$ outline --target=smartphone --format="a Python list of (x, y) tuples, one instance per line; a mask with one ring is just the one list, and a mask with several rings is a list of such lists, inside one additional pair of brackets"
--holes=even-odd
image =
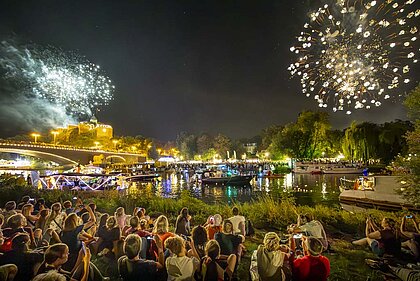
[(150, 240), (154, 239), (153, 238), (152, 236), (147, 236), (146, 238)]
[(301, 234), (294, 234), (293, 237), (294, 239), (298, 239), (302, 238), (303, 235)]
[(413, 215), (406, 215), (406, 218), (410, 218), (409, 219), (413, 218)]
[(35, 201), (35, 199), (31, 198), (29, 200), (30, 203), (34, 203)]

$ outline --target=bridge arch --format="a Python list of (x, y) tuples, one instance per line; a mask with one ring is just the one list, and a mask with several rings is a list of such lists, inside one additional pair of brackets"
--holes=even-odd
[(122, 162), (127, 162), (127, 160), (123, 157), (119, 155), (110, 155), (105, 158), (107, 160), (112, 158), (116, 158), (121, 159), (124, 161)]
[(61, 165), (74, 165), (78, 164), (77, 162), (73, 160), (66, 157), (51, 153), (45, 152), (26, 149), (6, 148), (4, 148), (0, 147), (0, 152), (11, 153), (12, 153), (31, 156), (43, 159), (55, 162)]

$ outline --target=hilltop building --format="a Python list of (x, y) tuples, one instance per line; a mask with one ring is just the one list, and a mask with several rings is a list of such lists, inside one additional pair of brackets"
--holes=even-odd
[(59, 128), (55, 130), (58, 131), (60, 138), (64, 139), (68, 141), (81, 135), (86, 134), (91, 134), (91, 136), (97, 139), (109, 139), (113, 138), (113, 130), (112, 126), (98, 122), (97, 118), (93, 115), (89, 122), (83, 121), (76, 125), (69, 125), (65, 128)]

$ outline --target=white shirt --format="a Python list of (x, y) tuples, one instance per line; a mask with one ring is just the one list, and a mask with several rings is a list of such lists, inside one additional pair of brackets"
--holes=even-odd
[(239, 225), (242, 221), (245, 227), (245, 217), (240, 215), (238, 215), (230, 218), (228, 219), (232, 222), (233, 226), (233, 230), (234, 234), (242, 234), (242, 232), (240, 228), (239, 230)]
[(197, 258), (193, 257), (182, 256), (182, 257), (173, 256), (167, 258), (165, 262), (166, 263), (166, 267), (168, 274), (168, 281), (193, 281), (194, 279), (193, 277), (196, 270), (199, 266), (200, 262)]

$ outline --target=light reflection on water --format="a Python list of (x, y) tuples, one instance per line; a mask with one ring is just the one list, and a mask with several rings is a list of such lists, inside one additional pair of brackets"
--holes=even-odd
[[(133, 183), (129, 192), (137, 192), (156, 195), (168, 198), (175, 198), (179, 197), (183, 190), (189, 190), (193, 196), (209, 203), (228, 202), (226, 203), (239, 202), (247, 202), (266, 194), (271, 196), (276, 199), (280, 199), (283, 194), (288, 194), (294, 197), (297, 204), (313, 206), (317, 204), (330, 205), (338, 205), (339, 187), (339, 178), (344, 177), (351, 180), (356, 178), (360, 175), (354, 174), (326, 174), (322, 175), (296, 174), (290, 173), (280, 178), (261, 178), (253, 179), (249, 186), (225, 186), (221, 185), (203, 186), (199, 183), (195, 182), (194, 177), (188, 173), (177, 174), (175, 173), (170, 173), (161, 175), (158, 181), (146, 183)], [(17, 174), (22, 174), (26, 178), (28, 171), (10, 171), (9, 169), (8, 173), (14, 172)]]
[(313, 206), (317, 204), (330, 205), (334, 205), (338, 204), (339, 188), (339, 179), (344, 176), (348, 179), (355, 179), (359, 175), (328, 174), (321, 175), (299, 174), (288, 174), (281, 178), (267, 179), (269, 178), (261, 178), (253, 179), (249, 186), (225, 186), (221, 185), (203, 186), (195, 181), (188, 173), (182, 174), (171, 173), (162, 175), (157, 182), (149, 183), (133, 183), (132, 188), (136, 188), (140, 192), (152, 193), (156, 195), (168, 198), (175, 198), (179, 197), (183, 190), (189, 190), (193, 196), (209, 203), (228, 202), (226, 203), (239, 202), (247, 202), (251, 200), (267, 194), (276, 199), (280, 199), (282, 195), (287, 194), (293, 196), (297, 204)]

